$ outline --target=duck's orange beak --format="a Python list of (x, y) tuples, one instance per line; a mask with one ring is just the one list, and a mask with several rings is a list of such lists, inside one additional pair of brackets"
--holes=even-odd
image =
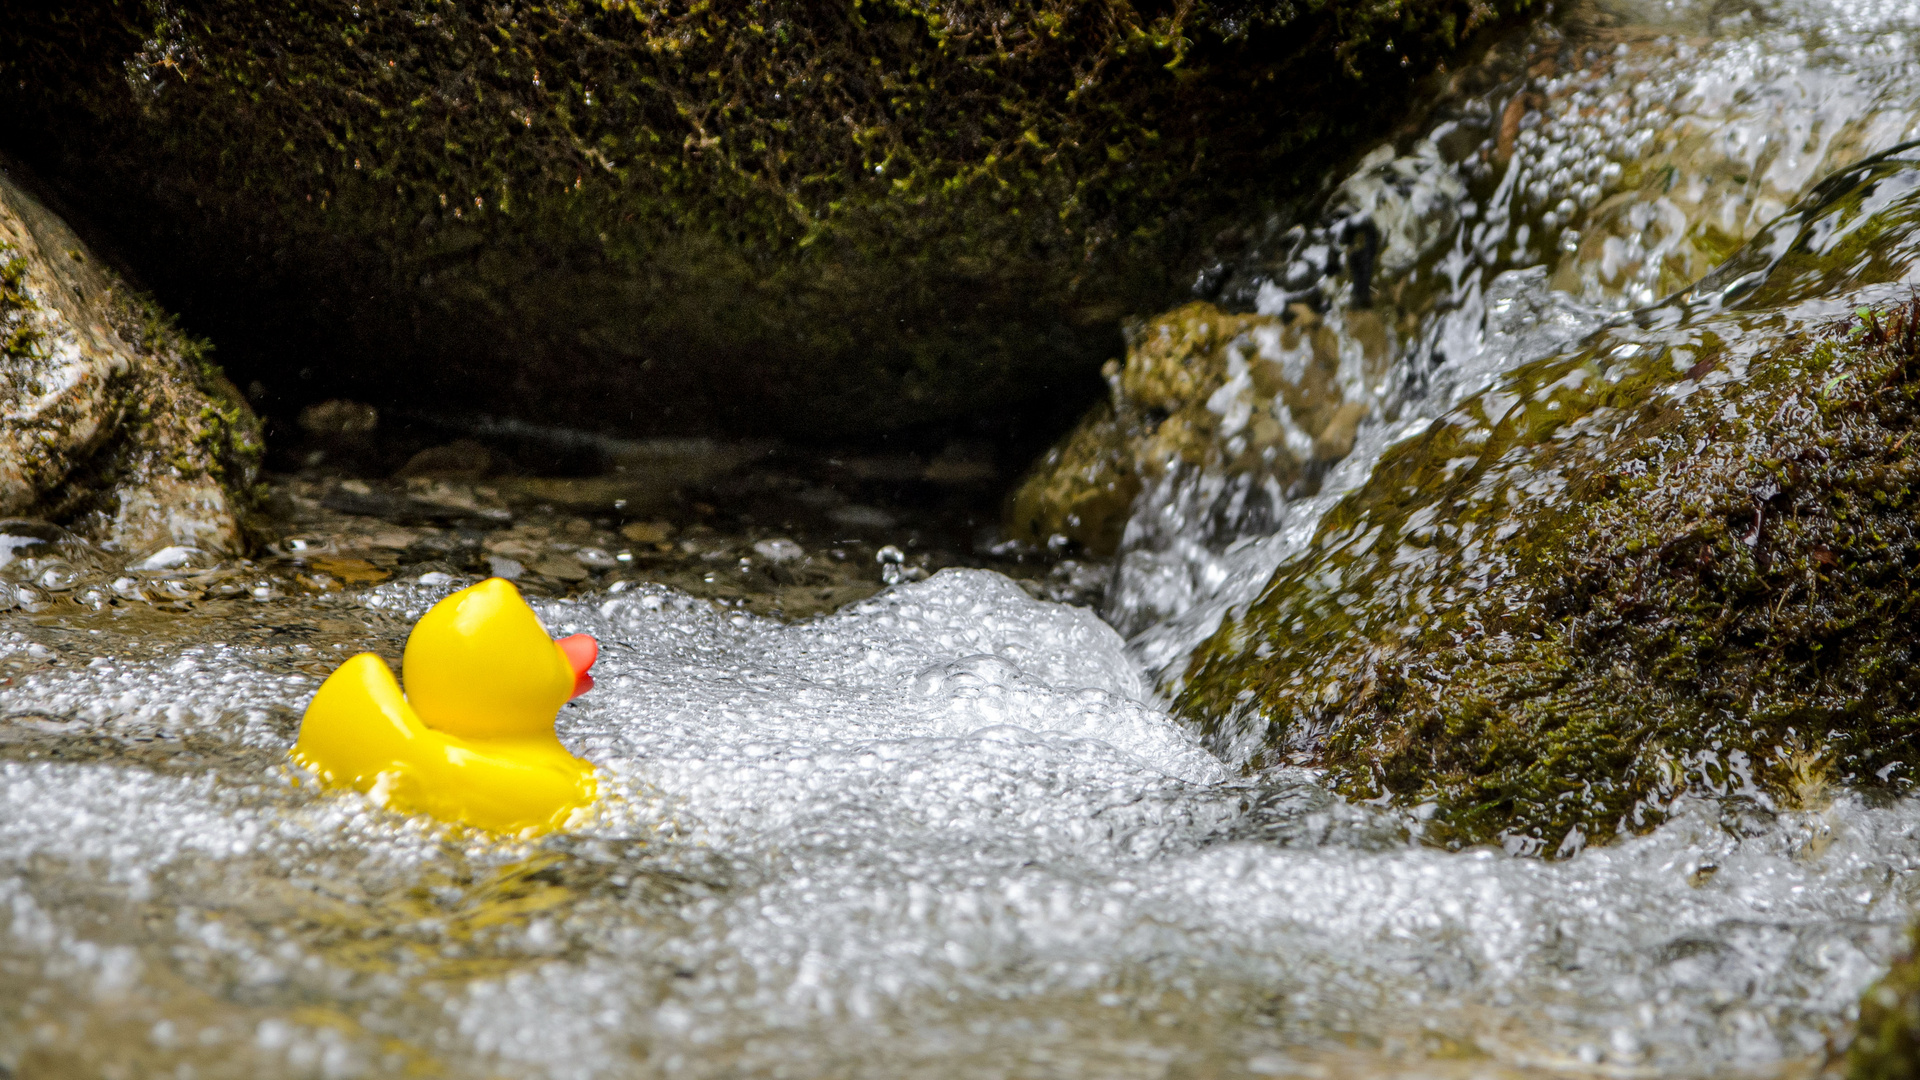
[(575, 673), (575, 682), (570, 698), (577, 697), (593, 688), (595, 682), (588, 672), (595, 662), (599, 651), (596, 639), (586, 634), (577, 634), (555, 641)]

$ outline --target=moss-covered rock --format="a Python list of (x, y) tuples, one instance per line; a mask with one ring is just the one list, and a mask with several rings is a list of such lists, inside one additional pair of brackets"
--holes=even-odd
[[(1177, 703), (1220, 751), (1253, 768), (1287, 762), (1319, 765), (1350, 796), (1432, 805), (1431, 838), (1454, 843), (1494, 840), (1550, 854), (1653, 824), (1680, 788), (1741, 789), (1786, 802), (1829, 781), (1907, 786), (1920, 755), (1920, 592), (1920, 311), (1892, 286), (1920, 264), (1920, 161), (1911, 150), (1864, 164), (1828, 182), (1693, 292), (1591, 340), (1577, 352), (1526, 365), (1384, 457), (1367, 484), (1328, 513), (1309, 552), (1282, 568), (1255, 603), (1230, 614), (1189, 665)], [(1828, 297), (1882, 297), (1850, 317)]]
[(1887, 975), (1868, 990), (1861, 999), (1859, 1020), (1845, 1058), (1847, 1080), (1913, 1080), (1920, 1077), (1920, 965), (1910, 951), (1896, 959)]
[(626, 0), (462, 4), (444, 0), (315, 0), (272, 6), (236, 0), (98, 0), (66, 5), (0, 2), (0, 137), (63, 185), (197, 327), (218, 337), (234, 373), (303, 398), (408, 399), (665, 431), (712, 424), (820, 435), (898, 426), (1058, 393), (1118, 351), (1120, 315), (1161, 309), (1182, 291), (1223, 228), (1304, 189), (1403, 113), (1415, 82), (1461, 49), (1470, 30), (1533, 7), (1532, 0), (1229, 0), (1183, 4), (1118, 0), (761, 0), (723, 5)]
[(241, 520), (252, 499), (261, 441), (251, 410), (208, 360), (205, 345), (179, 332), (159, 308), (106, 269), (59, 218), (0, 171), (0, 459), (0, 516), (32, 516), (68, 525), (133, 555), (172, 544), (228, 553), (246, 546)]
[[(1314, 491), (1327, 466), (1346, 456), (1370, 404), (1364, 394), (1347, 395), (1378, 378), (1389, 359), (1383, 335), (1355, 335), (1362, 343), (1355, 358), (1343, 358), (1340, 339), (1308, 307), (1298, 304), (1281, 317), (1231, 313), (1194, 301), (1139, 326), (1132, 332), (1126, 362), (1106, 368), (1111, 396), (1033, 467), (1008, 501), (1008, 534), (1038, 545), (1068, 539), (1094, 555), (1111, 555), (1119, 547), (1132, 503), (1141, 490), (1180, 469), (1271, 487), (1290, 497)], [(1373, 312), (1348, 312), (1349, 327), (1372, 324)]]

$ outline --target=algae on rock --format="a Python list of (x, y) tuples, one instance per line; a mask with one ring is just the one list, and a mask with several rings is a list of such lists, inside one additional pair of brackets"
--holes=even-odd
[(1171, 4), (1100, 0), (695, 4), (611, 0), (469, 5), (433, 0), (258, 5), (231, 0), (99, 0), (55, 7), (21, 0), (0, 4), (0, 138), (59, 182), (142, 266), (168, 268), (164, 300), (220, 339), (235, 373), (301, 398), (408, 399), (660, 432), (713, 425), (839, 437), (1056, 397), (1115, 351), (1119, 317), (1171, 303), (1236, 223), (1305, 191), (1408, 107), (1415, 83), (1461, 51), (1471, 30), (1532, 9), (1531, 0)]
[(1920, 1077), (1920, 965), (1910, 951), (1896, 959), (1887, 975), (1868, 989), (1862, 997), (1854, 1036), (1845, 1056), (1847, 1080), (1915, 1080)]
[(0, 172), (0, 350), (6, 360), (0, 382), (0, 516), (34, 516), (67, 525), (132, 555), (173, 544), (229, 553), (245, 547), (241, 518), (250, 501), (261, 445), (252, 411), (205, 357), (205, 346), (178, 331), (151, 301), (130, 289), (93, 255), (61, 220)]
[[(1914, 678), (1920, 598), (1910, 587), (1920, 551), (1920, 389), (1920, 312), (1896, 286), (1920, 261), (1920, 159), (1906, 146), (1830, 179), (1693, 292), (1598, 335), (1574, 352), (1524, 366), (1383, 457), (1370, 480), (1326, 515), (1311, 549), (1279, 570), (1256, 602), (1230, 613), (1194, 656), (1178, 689), (1178, 708), (1199, 723), (1214, 750), (1252, 769), (1285, 763), (1318, 764), (1347, 795), (1425, 807), (1429, 839), (1453, 844), (1500, 840), (1514, 850), (1558, 853), (1654, 824), (1677, 791), (1701, 788), (1787, 801), (1827, 780), (1908, 786), (1920, 747), (1920, 679)], [(1873, 302), (1840, 321), (1846, 296)]]
[[(1230, 314), (1204, 302), (1192, 302), (1133, 329), (1125, 364), (1108, 364), (1111, 396), (1036, 464), (1009, 500), (1006, 523), (1011, 536), (1040, 546), (1069, 539), (1095, 555), (1111, 555), (1119, 548), (1129, 512), (1142, 486), (1162, 483), (1178, 469), (1214, 474), (1291, 496), (1313, 491), (1328, 465), (1346, 456), (1370, 404), (1364, 388), (1380, 375), (1387, 359), (1385, 344), (1343, 352), (1340, 340), (1303, 304), (1280, 316)], [(1349, 322), (1364, 321), (1372, 313), (1352, 312)]]

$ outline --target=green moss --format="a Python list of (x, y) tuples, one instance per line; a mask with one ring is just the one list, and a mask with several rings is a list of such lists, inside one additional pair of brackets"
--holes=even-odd
[[(99, 267), (61, 223), (29, 196), (0, 179), (0, 213), (34, 239), (38, 254), (0, 243), (0, 358), (7, 362), (3, 388), (15, 412), (8, 427), (6, 513), (38, 517), (70, 526), (97, 539), (144, 547), (157, 542), (194, 542), (224, 549), (245, 544), (236, 526), (252, 509), (261, 445), (256, 419), (210, 360), (208, 345), (181, 332), (153, 301)], [(78, 328), (110, 326), (112, 335), (97, 335)]]
[(1103, 402), (1033, 466), (1008, 499), (1005, 514), (1008, 536), (1038, 547), (1052, 547), (1061, 537), (1096, 555), (1109, 556), (1119, 549), (1128, 513), (1141, 483), (1127, 436), (1110, 402)]
[(1854, 1037), (1845, 1055), (1847, 1080), (1913, 1080), (1920, 1075), (1920, 966), (1910, 952), (1896, 960), (1888, 974), (1863, 995)]
[(1531, 8), (1530, 0), (1183, 4), (1090, 0), (677, 3), (655, 0), (474, 5), (435, 0), (258, 5), (237, 0), (107, 0), (53, 6), (1, 3), (10, 31), (0, 46), (0, 136), (58, 178), (168, 289), (165, 300), (220, 336), (235, 369), (304, 391), (403, 396), (665, 430), (713, 423), (820, 434), (913, 423), (1048, 393), (1116, 352), (1118, 316), (1166, 306), (1227, 226), (1307, 188), (1404, 111), (1417, 80), (1457, 53), (1464, 33)]
[(35, 355), (41, 340), (41, 335), (31, 316), (37, 307), (25, 291), (26, 262), (11, 245), (0, 243), (0, 356), (10, 362), (23, 361)]
[[(1065, 540), (1096, 556), (1108, 557), (1119, 549), (1134, 499), (1145, 486), (1160, 485), (1172, 470), (1189, 470), (1304, 495), (1313, 492), (1326, 468), (1349, 452), (1364, 405), (1346, 400), (1338, 378), (1343, 362), (1340, 337), (1304, 306), (1282, 317), (1232, 314), (1205, 302), (1192, 302), (1134, 326), (1126, 360), (1104, 368), (1111, 396), (1031, 468), (1007, 503), (1008, 535), (1037, 545)], [(1371, 312), (1357, 312), (1345, 318), (1347, 329), (1360, 344), (1362, 370), (1369, 379), (1381, 376), (1389, 356), (1382, 322)], [(1215, 396), (1229, 385), (1229, 370), (1237, 361), (1249, 377), (1232, 388), (1238, 405), (1223, 410)], [(1243, 409), (1251, 421), (1231, 438), (1223, 433), (1223, 413)], [(1294, 433), (1307, 435), (1312, 449), (1297, 457), (1281, 415)], [(1264, 352), (1263, 337), (1287, 356), (1311, 358), (1291, 366)]]
[(244, 515), (256, 510), (255, 483), (265, 451), (258, 418), (212, 358), (213, 348), (209, 341), (182, 331), (175, 318), (148, 295), (124, 287), (116, 293), (115, 330), (136, 349), (161, 358), (161, 365), (184, 385), (177, 387), (153, 387), (139, 396), (138, 407), (144, 417), (178, 426), (167, 441), (173, 446), (171, 466), (180, 477), (210, 476), (228, 492), (236, 514)]
[(1838, 285), (1857, 280), (1900, 280), (1913, 251), (1910, 237), (1920, 226), (1920, 201), (1912, 197), (1920, 177), (1899, 154), (1821, 184), (1812, 197), (1823, 202), (1821, 232), (1799, 234), (1758, 289), (1742, 301), (1749, 306), (1764, 307), (1833, 293)]
[[(0, 356), (7, 368), (0, 376), (0, 388), (22, 402), (42, 396), (46, 389), (44, 373), (49, 361), (45, 331), (46, 313), (31, 291), (29, 261), (15, 246), (0, 241)], [(20, 500), (56, 482), (66, 469), (67, 443), (60, 428), (76, 426), (85, 419), (76, 415), (78, 408), (66, 400), (57, 400), (45, 413), (9, 417), (8, 462), (11, 483), (5, 513), (18, 513), (26, 509)]]
[[(1177, 702), (1217, 747), (1256, 768), (1287, 762), (1318, 765), (1349, 796), (1435, 804), (1430, 838), (1453, 845), (1499, 839), (1548, 854), (1653, 825), (1679, 790), (1741, 791), (1788, 803), (1814, 798), (1827, 782), (1908, 787), (1920, 758), (1920, 595), (1912, 587), (1920, 550), (1920, 402), (1920, 310), (1908, 304), (1829, 326), (1798, 330), (1770, 306), (1716, 314), (1677, 304), (1645, 313), (1646, 327), (1619, 327), (1571, 354), (1526, 365), (1381, 461), (1371, 481), (1328, 514), (1315, 545), (1196, 653)], [(1876, 216), (1847, 217), (1852, 200), (1819, 195), (1757, 244), (1819, 256), (1810, 235), (1845, 265), (1825, 264), (1816, 296), (1886, 280), (1920, 253), (1912, 184)], [(1863, 187), (1920, 171), (1909, 163), (1852, 174)], [(1748, 300), (1802, 297), (1769, 278)], [(1872, 258), (1860, 259), (1849, 237), (1871, 236)], [(1789, 258), (1776, 271), (1800, 278), (1805, 267)]]

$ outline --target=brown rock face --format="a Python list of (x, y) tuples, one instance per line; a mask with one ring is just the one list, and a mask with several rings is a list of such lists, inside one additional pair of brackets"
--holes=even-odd
[[(1313, 492), (1328, 465), (1348, 455), (1368, 404), (1349, 398), (1348, 387), (1377, 377), (1389, 358), (1384, 342), (1343, 359), (1340, 339), (1309, 309), (1300, 305), (1279, 316), (1230, 314), (1197, 301), (1148, 322), (1134, 332), (1125, 364), (1108, 366), (1111, 396), (1034, 467), (1013, 496), (1008, 509), (1009, 534), (1039, 545), (1061, 537), (1097, 555), (1110, 555), (1119, 545), (1131, 504), (1143, 486), (1161, 482), (1172, 470), (1191, 469), (1274, 484), (1292, 496)], [(1371, 319), (1371, 312), (1355, 312), (1349, 321)]]
[(1136, 3), (1119, 0), (669, 3), (656, 0), (464, 4), (443, 0), (311, 0), (274, 6), (229, 0), (0, 0), (0, 143), (55, 180), (197, 330), (215, 336), (236, 379), (259, 380), (297, 406), (331, 397), (564, 420), (645, 434), (735, 430), (840, 439), (1024, 406), (1042, 410), (1120, 350), (1119, 319), (1178, 301), (1215, 250), (1233, 250), (1240, 227), (1312, 190), (1324, 170), (1367, 145), (1412, 106), (1418, 81), (1462, 52), (1473, 29), (1532, 10), (1530, 0)]
[(62, 221), (0, 171), (0, 348), (6, 356), (0, 375), (0, 515), (38, 517), (70, 525), (131, 555), (172, 544), (228, 553), (245, 546), (238, 516), (250, 498), (259, 444), (252, 414), (204, 357), (203, 347), (175, 331), (158, 309), (108, 271)]

